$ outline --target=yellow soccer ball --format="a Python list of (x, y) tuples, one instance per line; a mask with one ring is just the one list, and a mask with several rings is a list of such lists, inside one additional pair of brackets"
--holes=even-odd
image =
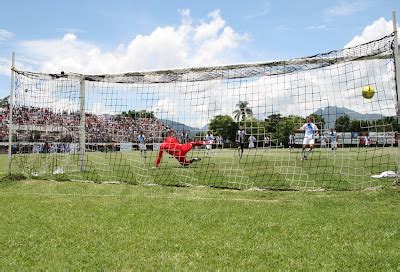
[(362, 89), (362, 96), (367, 99), (371, 99), (374, 95), (375, 94), (375, 90), (373, 86), (364, 86)]

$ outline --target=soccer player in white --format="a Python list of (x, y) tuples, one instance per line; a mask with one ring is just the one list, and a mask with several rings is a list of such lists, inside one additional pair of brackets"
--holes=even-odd
[[(311, 115), (306, 118), (307, 122), (307, 123), (303, 125), (300, 129), (294, 130), (297, 131), (304, 131), (305, 135), (304, 135), (302, 151), (302, 160), (307, 160), (308, 155), (311, 153), (315, 143), (315, 136), (318, 132), (318, 127), (312, 122), (313, 120)], [(308, 148), (308, 150), (306, 154), (305, 149)]]
[(336, 130), (332, 128), (329, 134), (330, 142), (332, 151), (334, 152), (334, 156), (336, 156), (337, 144), (337, 137), (338, 139), (337, 135)]
[(293, 133), (292, 132), (289, 136), (289, 144), (290, 152), (292, 152), (292, 149), (296, 148), (295, 147), (295, 134)]
[(271, 144), (270, 138), (266, 135), (264, 137), (264, 147), (265, 151), (270, 148)]
[(145, 134), (144, 136), (143, 132), (140, 132), (139, 136), (137, 138), (139, 149), (141, 153), (141, 155), (145, 158), (146, 158), (146, 154), (147, 148), (145, 143), (146, 139)]
[(251, 149), (255, 147), (255, 142), (258, 140), (252, 135), (251, 134), (248, 140), (249, 140), (249, 149)]
[(243, 128), (244, 127), (240, 127), (236, 134), (236, 141), (239, 153), (239, 157), (242, 158), (243, 152), (245, 141), (245, 132)]
[(211, 155), (211, 153), (212, 145), (215, 139), (212, 133), (209, 131), (206, 136), (205, 139), (205, 141), (208, 143), (204, 146), (206, 146), (206, 157), (210, 157)]
[(365, 137), (364, 135), (364, 143), (365, 147), (369, 147), (369, 138), (367, 134)]
[(223, 149), (224, 141), (224, 139), (222, 135), (219, 137), (219, 144), (221, 151)]
[(325, 136), (322, 134), (320, 139), (321, 143), (320, 147), (324, 149), (326, 149), (327, 146), (326, 141), (327, 140)]

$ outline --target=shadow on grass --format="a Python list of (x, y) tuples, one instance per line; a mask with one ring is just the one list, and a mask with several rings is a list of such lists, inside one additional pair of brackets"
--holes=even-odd
[(19, 181), (27, 179), (27, 177), (25, 175), (21, 174), (9, 174), (0, 178), (0, 182), (15, 181)]

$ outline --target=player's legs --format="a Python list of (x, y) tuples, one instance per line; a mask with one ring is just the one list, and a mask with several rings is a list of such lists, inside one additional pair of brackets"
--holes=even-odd
[(337, 144), (337, 142), (335, 141), (331, 143), (332, 150), (334, 154), (334, 156), (336, 156)]
[(175, 157), (179, 162), (181, 165), (186, 166), (187, 166), (196, 161), (200, 161), (202, 159), (198, 158), (192, 158), (191, 160), (187, 160), (186, 158), (186, 154), (191, 150), (194, 145), (201, 145), (204, 143), (202, 142), (191, 142), (193, 143), (188, 143), (180, 145), (177, 146), (175, 152)]
[(244, 149), (244, 143), (240, 143), (239, 146), (239, 154), (240, 158), (242, 158)]
[(305, 151), (308, 146), (309, 142), (309, 138), (308, 137), (304, 137), (303, 142), (302, 151), (302, 155), (301, 159), (304, 160), (306, 159), (306, 156)]
[(181, 165), (185, 166), (189, 166), (191, 164), (196, 161), (200, 161), (202, 159), (198, 158), (193, 158), (189, 160), (186, 159), (186, 154), (185, 152), (177, 151), (175, 153), (175, 157), (179, 162)]
[(212, 146), (210, 145), (206, 145), (206, 157), (210, 157), (211, 155), (211, 150)]
[(305, 151), (308, 146), (307, 144), (303, 144), (302, 149), (302, 155), (301, 159), (304, 160), (306, 158), (305, 153)]
[(309, 154), (313, 151), (315, 143), (315, 141), (312, 137), (309, 141), (309, 148), (306, 156), (307, 158)]
[[(305, 137), (303, 141), (302, 154), (302, 160), (306, 160), (308, 156), (312, 150), (314, 146), (314, 139), (313, 139), (309, 137)], [(306, 148), (308, 148), (307, 152), (306, 153)]]

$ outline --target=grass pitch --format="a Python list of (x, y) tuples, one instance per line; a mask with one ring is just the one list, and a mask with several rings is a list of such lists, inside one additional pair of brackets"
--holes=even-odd
[(159, 186), (144, 186), (27, 180), (20, 182), (0, 181), (0, 270), (169, 270), (236, 270), (259, 271), (284, 270), (346, 270), (369, 271), (399, 269), (400, 247), (400, 197), (398, 188), (373, 191), (343, 192), (295, 192), (218, 190), (207, 188), (186, 188)]
[(175, 158), (168, 156), (165, 152), (159, 168), (153, 169), (157, 154), (148, 150), (146, 158), (142, 157), (139, 151), (125, 152), (87, 152), (85, 172), (81, 172), (79, 168), (78, 155), (52, 154), (22, 154), (14, 156), (13, 165), (13, 171), (17, 173), (21, 172), (34, 178), (47, 178), (59, 180), (88, 180), (97, 182), (112, 181), (123, 182), (133, 184), (156, 184), (186, 186), (205, 186), (226, 188), (243, 189), (258, 188), (292, 190), (326, 189), (343, 190), (355, 190), (378, 186), (389, 186), (394, 182), (390, 179), (374, 179), (370, 176), (389, 170), (397, 171), (396, 160), (397, 148), (386, 147), (382, 148), (345, 148), (337, 150), (336, 157), (330, 149), (315, 149), (307, 161), (301, 161), (301, 149), (297, 149), (291, 152), (287, 149), (278, 148), (245, 150), (242, 158), (239, 158), (237, 149), (213, 150), (211, 157), (206, 157), (204, 149), (196, 149), (190, 152), (187, 157), (199, 157), (203, 159), (187, 167), (181, 166)]
[[(281, 191), (219, 190), (205, 187), (135, 186), (124, 184), (106, 184), (36, 180), (8, 181), (3, 178), (0, 185), (0, 270), (185, 270), (236, 270), (259, 271), (284, 270), (356, 270), (360, 271), (399, 270), (400, 246), (400, 192), (398, 188), (387, 186), (381, 189), (358, 191), (299, 192)], [(168, 167), (176, 168), (174, 159), (164, 158), (162, 168), (156, 171), (167, 171)], [(196, 172), (215, 161), (216, 167), (221, 165), (214, 156), (204, 166), (198, 165), (187, 170)], [(0, 172), (4, 175), (7, 169), (6, 156), (1, 156)], [(59, 168), (59, 162), (47, 154), (42, 160), (43, 164), (52, 162)], [(116, 156), (116, 153), (102, 154), (89, 155), (101, 162), (96, 156)], [(124, 156), (139, 158), (136, 152), (123, 154)], [(282, 160), (292, 155), (281, 152)], [(148, 167), (152, 164), (154, 158), (149, 158)]]

